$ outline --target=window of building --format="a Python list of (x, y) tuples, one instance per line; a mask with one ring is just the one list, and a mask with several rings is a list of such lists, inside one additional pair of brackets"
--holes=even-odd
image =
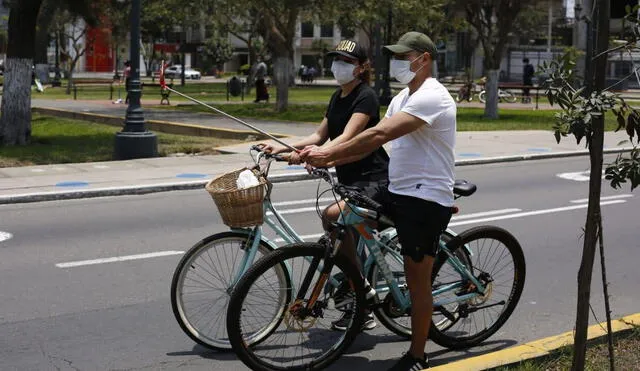
[(329, 38), (333, 37), (333, 24), (322, 24), (320, 28), (320, 37), (325, 38)]
[(306, 38), (313, 38), (314, 36), (314, 26), (312, 22), (302, 22), (301, 25), (301, 37)]

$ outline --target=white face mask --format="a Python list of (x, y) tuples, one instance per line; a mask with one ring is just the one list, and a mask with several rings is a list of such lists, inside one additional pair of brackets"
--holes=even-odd
[(338, 60), (334, 60), (332, 63), (331, 70), (338, 83), (342, 85), (349, 83), (355, 79), (354, 73), (355, 66), (346, 62)]
[(414, 79), (416, 74), (424, 65), (415, 71), (411, 71), (411, 64), (416, 60), (422, 56), (419, 56), (411, 61), (391, 59), (390, 64), (390, 77), (395, 78), (402, 84), (408, 84)]

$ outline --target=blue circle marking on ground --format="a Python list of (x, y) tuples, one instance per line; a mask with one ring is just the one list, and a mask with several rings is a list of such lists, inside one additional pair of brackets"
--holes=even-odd
[(204, 178), (208, 176), (206, 174), (196, 173), (184, 173), (176, 175), (177, 178)]
[(527, 151), (532, 152), (548, 152), (551, 150), (547, 148), (528, 148)]
[(89, 183), (88, 182), (80, 181), (63, 181), (65, 182), (60, 182), (54, 185), (57, 187), (84, 187), (89, 185)]
[(483, 156), (479, 153), (461, 153), (457, 155), (461, 157), (480, 157)]

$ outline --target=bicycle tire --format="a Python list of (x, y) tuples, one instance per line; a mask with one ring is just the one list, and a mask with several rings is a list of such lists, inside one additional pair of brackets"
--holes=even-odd
[[(222, 351), (230, 351), (231, 347), (226, 331), (226, 314), (228, 299), (230, 295), (228, 286), (235, 275), (235, 270), (230, 270), (228, 275), (203, 272), (209, 268), (216, 269), (218, 263), (227, 262), (239, 262), (238, 254), (246, 244), (248, 235), (243, 233), (228, 231), (209, 236), (197, 243), (187, 251), (178, 264), (174, 272), (171, 285), (171, 304), (174, 315), (181, 329), (195, 342), (207, 348)], [(213, 313), (214, 323), (208, 322), (202, 323), (197, 320), (186, 302), (193, 301), (185, 298), (188, 291), (185, 287), (185, 281), (198, 285), (205, 291), (211, 292), (211, 296), (205, 295), (202, 299), (205, 303), (213, 301), (209, 310), (203, 314)], [(260, 241), (256, 257), (261, 257), (273, 251), (273, 247), (264, 241)], [(199, 265), (196, 260), (204, 255), (215, 251), (215, 256), (208, 255), (208, 260)], [(217, 287), (218, 281), (228, 278), (228, 282)], [(195, 274), (196, 266), (200, 267), (195, 277), (190, 277), (191, 272)], [(197, 307), (199, 313), (206, 304), (202, 304)], [(221, 293), (218, 299), (211, 297), (217, 293)], [(214, 330), (218, 318), (221, 325)], [(228, 257), (229, 253), (234, 253), (235, 256)], [(220, 300), (222, 305), (216, 305)]]
[(504, 90), (501, 98), (505, 100), (505, 102), (510, 103), (514, 103), (517, 101), (517, 97), (512, 93), (509, 91)]
[[(479, 277), (484, 273), (489, 274), (490, 284), (486, 285), (490, 289), (485, 297), (478, 299), (483, 302), (473, 303), (476, 298), (457, 304), (449, 312), (453, 317), (457, 316), (452, 323), (445, 325), (438, 321), (439, 315), (446, 319), (441, 310), (434, 310), (429, 336), (437, 344), (450, 349), (463, 349), (477, 345), (492, 335), (501, 328), (513, 312), (521, 296), (524, 286), (526, 274), (526, 267), (524, 255), (521, 246), (515, 237), (507, 231), (501, 228), (493, 226), (479, 226), (465, 231), (449, 242), (448, 246), (453, 252), (466, 245), (473, 251), (471, 256), (474, 277)], [(484, 309), (489, 310), (498, 306), (501, 302), (494, 303), (489, 301), (497, 294), (502, 294), (502, 286), (497, 278), (504, 275), (505, 261), (507, 252), (511, 257), (511, 261), (513, 265), (513, 273), (506, 272), (507, 278), (512, 277), (513, 281), (500, 311), (495, 319), (488, 326), (486, 319), (491, 317), (491, 312), (487, 313)], [(465, 324), (469, 318), (481, 311), (485, 323), (479, 332), (466, 335)], [(485, 270), (489, 258), (480, 255), (487, 250), (491, 250), (491, 257), (496, 256), (496, 251), (501, 246), (505, 246), (493, 268), (497, 268), (500, 262), (500, 269), (490, 273)], [(433, 272), (433, 284), (435, 289), (440, 279), (446, 282), (444, 278), (439, 278), (439, 274), (450, 265), (445, 265), (446, 259), (442, 258), (437, 260)], [(490, 240), (498, 242), (496, 248), (492, 241), (488, 248), (486, 241), (481, 245), (476, 242), (482, 239)], [(452, 275), (462, 279), (459, 273), (453, 271)], [(462, 323), (462, 328), (454, 326), (458, 323)]]
[[(252, 289), (267, 295), (269, 292), (256, 283), (272, 266), (285, 265), (291, 269), (299, 266), (299, 262), (288, 262), (293, 259), (308, 257), (322, 261), (326, 255), (326, 246), (316, 243), (296, 243), (278, 249), (261, 259), (249, 269), (238, 283), (232, 293), (227, 314), (227, 330), (233, 349), (245, 365), (254, 370), (313, 370), (325, 368), (339, 357), (353, 341), (359, 332), (364, 318), (365, 298), (363, 283), (357, 268), (353, 266), (341, 256), (336, 257), (335, 264), (353, 284), (356, 289), (353, 305), (355, 315), (346, 331), (342, 332), (327, 329), (323, 335), (337, 336), (339, 341), (318, 357), (294, 366), (291, 361), (286, 360), (285, 351), (293, 351), (295, 360), (305, 358), (304, 352), (299, 352), (287, 343), (291, 338), (304, 341), (306, 337), (310, 337), (325, 329), (314, 327), (314, 332), (304, 329), (290, 329), (299, 324), (303, 325), (308, 316), (301, 320), (290, 313), (295, 303), (288, 303), (277, 311), (283, 317), (289, 316), (289, 320), (279, 321), (282, 325), (273, 334), (273, 344), (266, 338), (259, 344), (251, 344), (245, 341), (243, 317), (246, 312), (250, 327), (256, 320), (256, 314), (244, 308), (245, 299)], [(326, 312), (322, 312), (313, 322), (313, 326), (320, 321), (329, 320)], [(303, 279), (307, 271), (303, 266), (300, 273), (292, 272), (291, 276)], [(301, 286), (296, 282), (292, 282), (290, 287), (282, 288), (289, 292)], [(270, 363), (267, 357), (270, 352), (276, 352), (274, 362), (279, 364)], [(286, 335), (287, 327), (296, 334), (290, 338)], [(308, 358), (317, 347), (306, 349)], [(327, 299), (325, 309), (329, 310), (331, 301)], [(313, 278), (309, 291), (317, 280)], [(282, 347), (282, 353), (275, 347)]]
[(486, 103), (486, 90), (482, 90), (478, 95), (478, 98), (481, 103)]
[[(391, 305), (391, 303), (383, 303), (382, 306), (378, 305), (373, 310), (376, 317), (382, 325), (397, 335), (409, 339), (411, 336), (410, 314), (407, 313), (402, 316), (395, 317), (390, 315), (390, 309), (385, 306)], [(382, 277), (378, 278), (379, 268), (375, 263), (368, 274), (368, 279), (371, 284), (376, 285), (380, 280), (385, 281)], [(400, 262), (392, 261), (389, 265), (395, 277), (399, 277), (400, 273), (396, 274), (396, 270), (401, 271), (401, 275), (404, 276), (404, 267), (402, 263), (398, 268), (397, 264), (394, 267), (393, 263), (398, 263)], [(467, 251), (463, 249), (457, 251), (461, 256), (459, 257), (466, 265), (469, 259)], [(447, 244), (454, 236), (446, 231), (440, 237)], [(396, 236), (392, 241), (399, 247), (399, 244)], [(378, 298), (377, 302), (385, 301), (385, 299), (381, 300)]]

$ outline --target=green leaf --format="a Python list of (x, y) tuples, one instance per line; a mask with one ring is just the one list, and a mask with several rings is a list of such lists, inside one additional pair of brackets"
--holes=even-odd
[(559, 142), (560, 144), (561, 139), (561, 135), (559, 130), (556, 130), (554, 133), (555, 138), (558, 144)]
[(550, 89), (547, 94), (548, 99), (550, 103), (550, 105), (554, 106), (554, 98), (553, 94)]
[(625, 123), (624, 117), (622, 114), (622, 112), (621, 111), (618, 115), (618, 126), (616, 129), (616, 131), (618, 131), (624, 127), (626, 126), (626, 121)]
[(635, 111), (628, 115), (626, 126), (626, 131), (630, 138), (631, 139), (633, 139), (634, 135), (635, 127), (637, 124), (636, 116)]

